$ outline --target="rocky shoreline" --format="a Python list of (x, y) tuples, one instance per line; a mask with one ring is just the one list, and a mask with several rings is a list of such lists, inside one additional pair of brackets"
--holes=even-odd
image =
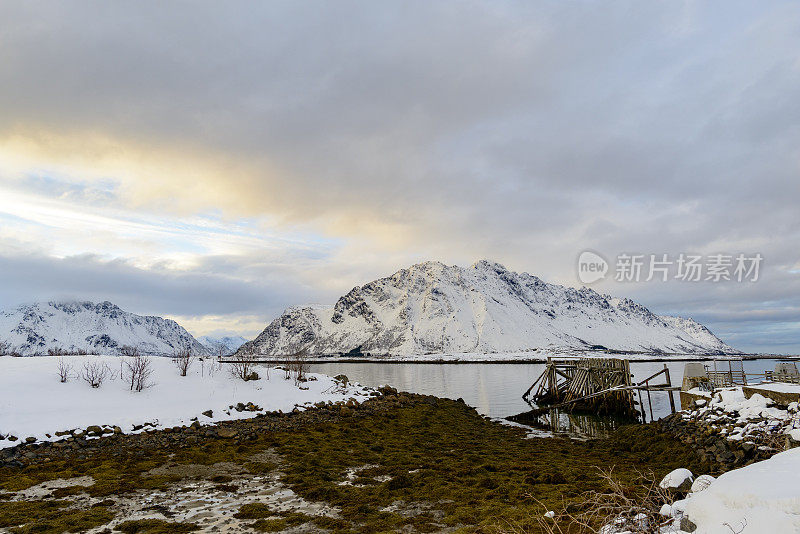
[[(29, 439), (20, 440), (20, 445), (0, 450), (0, 466), (21, 467), (41, 459), (59, 458), (69, 456), (81, 459), (101, 450), (132, 448), (177, 448), (199, 444), (202, 440), (218, 438), (236, 441), (252, 440), (265, 432), (288, 431), (295, 430), (305, 425), (336, 421), (345, 417), (367, 417), (390, 409), (422, 402), (435, 404), (435, 397), (406, 393), (398, 393), (394, 387), (384, 386), (377, 390), (371, 402), (359, 403), (352, 400), (339, 402), (319, 403), (305, 409), (296, 408), (290, 412), (261, 412), (253, 418), (219, 422), (206, 426), (196, 420), (191, 425), (160, 428), (154, 423), (133, 429), (138, 433), (124, 434), (119, 427), (107, 425), (93, 425), (83, 429), (55, 433), (62, 440), (38, 443)], [(252, 403), (240, 403), (230, 408), (239, 411), (259, 412), (259, 407)]]

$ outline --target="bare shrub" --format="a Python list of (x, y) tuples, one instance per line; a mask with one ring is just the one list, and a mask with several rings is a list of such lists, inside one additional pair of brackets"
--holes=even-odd
[(8, 354), (11, 353), (11, 347), (10, 343), (4, 341), (0, 341), (0, 356), (3, 356)]
[(139, 351), (138, 347), (129, 345), (122, 345), (119, 350), (120, 354), (123, 356), (134, 358), (139, 356)]
[(63, 356), (59, 358), (58, 365), (58, 372), (59, 378), (61, 383), (65, 383), (69, 380), (70, 374), (72, 370), (72, 365), (65, 360)]
[(302, 382), (306, 382), (306, 377), (309, 367), (307, 360), (307, 356), (305, 352), (301, 351), (292, 356), (289, 366), (290, 373), (294, 378), (294, 383), (297, 387)]
[(93, 388), (99, 388), (109, 375), (111, 372), (110, 368), (103, 362), (89, 359), (90, 360), (85, 363), (79, 376)]
[(235, 355), (228, 365), (231, 373), (234, 377), (246, 381), (256, 379), (258, 379), (258, 375), (255, 371), (257, 364), (257, 355), (248, 351), (244, 351)]
[[(661, 488), (651, 474), (647, 476), (640, 475), (640, 483), (634, 487), (626, 486), (612, 476), (612, 471), (599, 471), (607, 489), (603, 491), (589, 491), (582, 494), (580, 500), (569, 507), (564, 507), (559, 511), (549, 512), (547, 507), (541, 502), (529, 495), (548, 515), (539, 514), (526, 524), (511, 522), (494, 529), (499, 534), (523, 534), (543, 532), (549, 534), (588, 534), (625, 532), (632, 534), (655, 534), (663, 532), (665, 528), (672, 524), (673, 519), (662, 516), (660, 510), (664, 504), (672, 504), (673, 498), (669, 491)], [(535, 528), (529, 527), (530, 522), (534, 524)]]
[(139, 354), (137, 353), (134, 357), (130, 357), (125, 360), (125, 367), (124, 378), (129, 385), (131, 391), (141, 392), (144, 389), (150, 386), (150, 377), (153, 371), (150, 358)]
[(188, 373), (188, 371), (195, 359), (195, 356), (190, 348), (186, 347), (176, 351), (173, 355), (173, 362), (178, 369), (181, 376), (185, 377)]

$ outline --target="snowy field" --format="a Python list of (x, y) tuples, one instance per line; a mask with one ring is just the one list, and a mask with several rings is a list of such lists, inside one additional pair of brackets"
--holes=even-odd
[[(211, 424), (220, 421), (255, 417), (259, 412), (230, 409), (238, 403), (253, 403), (265, 411), (289, 411), (319, 402), (356, 400), (360, 402), (368, 398), (371, 390), (353, 383), (345, 387), (326, 375), (308, 374), (308, 381), (296, 384), (293, 379), (285, 379), (283, 370), (272, 369), (268, 378), (265, 366), (256, 368), (261, 379), (246, 382), (231, 375), (228, 364), (213, 363), (209, 360), (194, 361), (185, 377), (180, 376), (178, 369), (170, 358), (151, 358), (152, 371), (150, 386), (139, 392), (131, 391), (129, 383), (124, 379), (126, 357), (108, 356), (68, 356), (63, 359), (71, 368), (67, 382), (61, 383), (59, 373), (59, 358), (48, 356), (18, 358), (0, 357), (0, 448), (12, 447), (31, 436), (41, 441), (58, 439), (54, 433), (98, 425), (118, 426), (125, 433), (132, 433), (135, 427), (149, 422), (160, 428), (192, 424), (194, 417), (202, 424)], [(86, 364), (92, 362), (105, 365), (108, 375), (100, 387), (94, 388), (80, 377)], [(212, 418), (202, 414), (208, 410), (214, 411)], [(2, 438), (10, 436), (20, 438), (15, 442)]]

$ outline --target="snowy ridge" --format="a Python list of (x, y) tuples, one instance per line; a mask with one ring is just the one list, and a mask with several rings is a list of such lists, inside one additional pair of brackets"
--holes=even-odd
[(13, 310), (0, 312), (0, 340), (9, 344), (12, 349), (24, 355), (47, 354), (48, 350), (94, 351), (118, 355), (123, 346), (135, 346), (141, 353), (155, 355), (169, 355), (177, 350), (189, 347), (195, 354), (206, 355), (210, 352), (175, 321), (154, 316), (142, 316), (127, 312), (110, 302), (94, 303), (84, 302), (51, 302), (20, 306)]
[(241, 336), (222, 336), (218, 337), (208, 336), (202, 336), (196, 339), (209, 350), (212, 355), (229, 355), (234, 353), (248, 340)]
[(256, 339), (243, 345), (240, 351), (273, 356), (289, 355), (304, 352), (313, 355), (356, 353), (405, 356), (444, 353), (479, 353), (522, 352), (540, 349), (557, 350), (607, 349), (656, 353), (716, 354), (737, 352), (692, 319), (658, 316), (631, 300), (608, 297), (587, 288), (576, 289), (547, 283), (533, 275), (509, 271), (500, 264), (484, 260), (466, 268), (434, 262), (421, 263), (353, 289), (338, 300), (334, 306), (291, 307), (269, 325)]

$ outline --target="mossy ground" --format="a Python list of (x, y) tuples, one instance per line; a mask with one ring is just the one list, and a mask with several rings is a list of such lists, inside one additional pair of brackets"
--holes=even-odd
[[(57, 489), (48, 501), (0, 501), (0, 526), (18, 526), (18, 532), (62, 532), (66, 525), (84, 525), (78, 531), (111, 519), (116, 513), (113, 506), (84, 510), (68, 510), (65, 497), (83, 491), (97, 498), (159, 488), (179, 483), (179, 475), (148, 475), (149, 470), (162, 465), (233, 463), (242, 466), (243, 477), (266, 473), (279, 467), (272, 462), (252, 462), (253, 455), (274, 450), (281, 459), (282, 482), (308, 501), (324, 501), (341, 510), (337, 518), (293, 512), (277, 512), (259, 505), (242, 505), (238, 515), (255, 531), (278, 531), (305, 523), (334, 532), (383, 532), (404, 529), (427, 533), (451, 527), (466, 532), (488, 532), (510, 520), (535, 529), (529, 518), (542, 514), (541, 503), (554, 509), (578, 500), (583, 491), (603, 489), (599, 469), (612, 470), (616, 478), (632, 486), (641, 483), (641, 474), (651, 472), (658, 477), (679, 466), (708, 473), (710, 466), (700, 466), (695, 452), (649, 425), (626, 426), (607, 439), (584, 442), (544, 438), (526, 439), (522, 430), (488, 421), (460, 402), (428, 399), (424, 402), (402, 405), (363, 416), (338, 417), (291, 431), (266, 432), (251, 440), (206, 439), (202, 443), (178, 449), (169, 457), (166, 452), (130, 447), (123, 454), (100, 451), (84, 459), (60, 459), (36, 462), (23, 468), (0, 468), (0, 488), (12, 492), (49, 480), (89, 475), (96, 479), (94, 486)], [(128, 532), (162, 532), (156, 524), (139, 531), (131, 521)], [(36, 512), (20, 514), (24, 506), (36, 508)], [(227, 479), (218, 477), (215, 482), (228, 483)]]

